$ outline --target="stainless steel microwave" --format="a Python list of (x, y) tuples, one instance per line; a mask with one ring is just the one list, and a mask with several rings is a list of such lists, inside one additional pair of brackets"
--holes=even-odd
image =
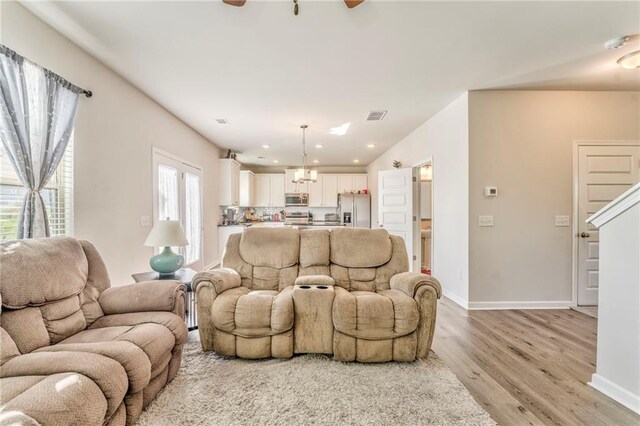
[(308, 197), (308, 193), (285, 193), (285, 206), (288, 207), (301, 206), (305, 207), (309, 205)]

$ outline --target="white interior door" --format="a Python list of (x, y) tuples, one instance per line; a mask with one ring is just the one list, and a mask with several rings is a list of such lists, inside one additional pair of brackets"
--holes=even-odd
[(578, 305), (598, 305), (599, 258), (599, 232), (593, 225), (584, 223), (586, 219), (595, 213), (640, 180), (640, 143), (636, 145), (582, 145), (578, 147), (578, 186), (577, 249), (577, 287)]
[(410, 270), (413, 270), (414, 259), (413, 246), (413, 168), (403, 168), (399, 169), (387, 170), (378, 172), (378, 226), (385, 229), (391, 234), (400, 236), (404, 239), (409, 257)]
[(202, 219), (203, 181), (201, 168), (183, 161), (170, 154), (153, 150), (153, 180), (154, 224), (159, 220), (179, 220), (184, 230), (189, 246), (174, 249), (185, 257), (185, 267), (190, 267), (196, 270), (202, 270), (203, 224)]

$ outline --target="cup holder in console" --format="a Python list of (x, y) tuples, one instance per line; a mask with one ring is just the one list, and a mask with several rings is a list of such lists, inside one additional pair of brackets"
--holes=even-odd
[(310, 289), (311, 287), (307, 285), (301, 285), (303, 286), (299, 286), (299, 288), (304, 289)]
[(318, 289), (326, 289), (329, 287), (325, 286), (317, 286)]

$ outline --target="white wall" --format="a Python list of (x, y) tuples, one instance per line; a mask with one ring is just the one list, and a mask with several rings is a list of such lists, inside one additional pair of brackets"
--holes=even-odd
[(15, 2), (1, 2), (1, 35), (3, 44), (44, 67), (52, 70), (77, 85), (93, 91), (94, 95), (91, 99), (81, 98), (76, 124), (74, 147), (74, 163), (75, 237), (92, 241), (105, 259), (114, 285), (132, 282), (130, 273), (149, 270), (148, 261), (153, 249), (141, 246), (151, 228), (140, 226), (140, 215), (152, 216), (152, 145), (204, 167), (204, 265), (208, 264), (218, 259), (217, 246), (218, 197), (217, 190), (219, 149), (151, 99)]
[[(570, 304), (572, 297), (572, 227), (554, 227), (554, 215), (572, 215), (572, 151), (575, 140), (640, 140), (639, 92), (497, 91), (479, 91), (469, 93), (469, 193), (470, 307), (499, 307), (505, 302), (514, 302), (527, 306), (550, 307)], [(477, 224), (479, 215), (494, 215), (494, 226), (481, 228)], [(483, 186), (498, 186), (497, 198), (484, 198)], [(436, 214), (434, 219), (437, 227), (439, 218)]]
[(378, 171), (391, 169), (393, 160), (400, 160), (404, 167), (414, 167), (433, 157), (433, 228), (434, 248), (432, 264), (434, 276), (441, 281), (445, 295), (465, 306), (468, 299), (468, 168), (468, 97), (465, 93), (369, 165), (367, 169), (370, 189), (372, 194), (372, 227), (377, 227), (377, 189)]
[[(596, 373), (593, 375), (591, 385), (631, 409), (640, 414), (640, 201), (600, 227), (600, 246), (599, 299)], [(640, 198), (640, 183), (631, 192), (636, 194), (636, 200)], [(610, 205), (602, 210), (609, 209)]]

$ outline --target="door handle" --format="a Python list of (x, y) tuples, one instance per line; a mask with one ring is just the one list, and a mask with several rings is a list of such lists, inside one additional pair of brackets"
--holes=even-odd
[(590, 237), (590, 234), (587, 232), (582, 232), (580, 235), (581, 238), (586, 238)]

